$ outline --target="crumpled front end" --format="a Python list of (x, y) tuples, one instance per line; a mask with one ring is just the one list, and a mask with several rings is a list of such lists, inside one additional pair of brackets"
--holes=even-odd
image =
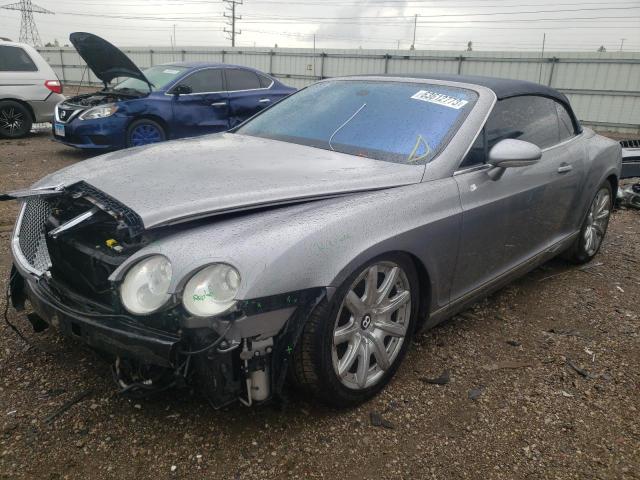
[(119, 293), (119, 283), (110, 279), (114, 271), (136, 252), (170, 232), (164, 231), (146, 232), (137, 214), (109, 196), (82, 182), (57, 192), (49, 191), (24, 197), (12, 240), (14, 267), (11, 280), (12, 305), (20, 310), (27, 299), (35, 314), (28, 316), (36, 329), (51, 325), (64, 334), (112, 357), (114, 375), (120, 389), (129, 393), (144, 394), (191, 382), (203, 390), (213, 406), (219, 407), (238, 400), (246, 404), (266, 401), (279, 393), (283, 386), (288, 358), (310, 311), (325, 294), (324, 289), (311, 289), (264, 298), (238, 301), (234, 309), (215, 317), (195, 317), (185, 309), (178, 294), (174, 294), (165, 307), (149, 315), (133, 315), (123, 307)]

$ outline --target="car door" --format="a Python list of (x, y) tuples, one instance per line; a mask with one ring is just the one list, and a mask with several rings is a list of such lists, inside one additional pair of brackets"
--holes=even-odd
[(517, 168), (508, 168), (497, 182), (507, 184), (510, 191), (509, 205), (504, 213), (507, 218), (507, 234), (505, 239), (504, 264), (508, 270), (550, 247), (567, 235), (566, 218), (575, 208), (573, 204), (579, 188), (583, 170), (582, 161), (565, 138), (561, 138), (556, 102), (548, 97), (525, 95), (502, 100), (496, 105), (486, 125), (488, 149), (504, 138), (512, 138), (530, 142), (542, 148), (542, 158), (535, 164)]
[(490, 167), (486, 162), (486, 133), (483, 129), (453, 177), (458, 186), (462, 212), (462, 221), (458, 253), (452, 285), (450, 299), (454, 301), (485, 284), (492, 279), (504, 272), (504, 251), (509, 219), (505, 213), (509, 207), (510, 199), (513, 192), (510, 184), (492, 180), (487, 173)]
[[(229, 129), (228, 112), (229, 114), (228, 96), (224, 88), (222, 69), (218, 68), (208, 68), (193, 72), (178, 82), (167, 94), (173, 95), (172, 108), (173, 113), (172, 130), (176, 137), (185, 137), (225, 131)], [(177, 87), (187, 87), (190, 93), (174, 94)]]
[(259, 74), (251, 70), (247, 70), (235, 68), (229, 68), (225, 70), (226, 85), (229, 97), (229, 114), (231, 127), (240, 123), (276, 101), (280, 96), (274, 96), (271, 88), (274, 82), (268, 77)]
[[(553, 100), (536, 96), (523, 96), (499, 100), (488, 119), (482, 133), (477, 139), (454, 176), (459, 188), (463, 217), (459, 254), (452, 289), (452, 300), (462, 296), (517, 266), (570, 233), (573, 207), (584, 170), (578, 144), (572, 141), (575, 130), (566, 126), (566, 120), (561, 134), (557, 105)], [(520, 139), (538, 145), (543, 151), (541, 160), (534, 165), (507, 169), (499, 180), (492, 180), (486, 173), (491, 167), (487, 164), (488, 152), (499, 141), (507, 138)]]

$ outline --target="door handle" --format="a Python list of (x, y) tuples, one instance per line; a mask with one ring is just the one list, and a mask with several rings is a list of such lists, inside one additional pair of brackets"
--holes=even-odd
[(268, 98), (264, 98), (259, 100), (259, 103), (269, 103), (271, 100)]
[(210, 105), (213, 107), (223, 107), (227, 106), (227, 102), (215, 102)]
[(569, 172), (574, 168), (570, 165), (562, 165), (564, 166), (560, 166), (557, 170), (558, 173), (565, 173)]

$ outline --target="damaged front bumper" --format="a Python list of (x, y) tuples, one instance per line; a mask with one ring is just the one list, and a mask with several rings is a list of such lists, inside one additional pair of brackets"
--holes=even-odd
[[(196, 318), (183, 315), (177, 317), (176, 332), (158, 330), (127, 315), (117, 313), (112, 309), (66, 290), (46, 276), (36, 277), (21, 269), (13, 267), (10, 285), (12, 305), (18, 310), (22, 310), (27, 299), (40, 320), (56, 328), (62, 334), (75, 339), (116, 359), (116, 370), (131, 364), (156, 372), (160, 369), (168, 373), (174, 380), (179, 376), (180, 383), (191, 383), (202, 391), (214, 407), (218, 408), (238, 400), (247, 405), (264, 402), (280, 394), (284, 385), (290, 357), (310, 313), (321, 300), (330, 293), (327, 288), (317, 288), (259, 299), (238, 301), (238, 310), (232, 318)], [(149, 379), (137, 378), (139, 385), (149, 384)], [(119, 387), (127, 389), (126, 383), (118, 380)], [(215, 342), (217, 348), (207, 348)]]
[(13, 305), (18, 307), (28, 298), (34, 311), (44, 322), (57, 328), (63, 335), (75, 338), (93, 348), (110, 354), (134, 359), (146, 363), (169, 368), (175, 364), (177, 344), (181, 341), (179, 336), (146, 327), (129, 320), (124, 316), (120, 316), (94, 308), (83, 312), (64, 303), (42, 279), (23, 278), (18, 272), (12, 275), (11, 286), (11, 296)]

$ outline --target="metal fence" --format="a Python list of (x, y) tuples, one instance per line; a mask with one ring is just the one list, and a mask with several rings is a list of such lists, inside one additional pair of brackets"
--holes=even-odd
[[(565, 93), (569, 98), (578, 116), (584, 124), (600, 129), (640, 134), (640, 53), (583, 53), (549, 52), (543, 55), (529, 52), (457, 52), (445, 51), (337, 50), (238, 48), (194, 47), (187, 49), (155, 48), (128, 48), (123, 50), (142, 69), (158, 64), (180, 61), (207, 61), (250, 66), (271, 74), (285, 83), (299, 88), (322, 78), (358, 74), (451, 73), (492, 76), (528, 80), (549, 85)], [(39, 50), (55, 70), (62, 82), (74, 84), (80, 83), (99, 84), (73, 48), (43, 48)]]

